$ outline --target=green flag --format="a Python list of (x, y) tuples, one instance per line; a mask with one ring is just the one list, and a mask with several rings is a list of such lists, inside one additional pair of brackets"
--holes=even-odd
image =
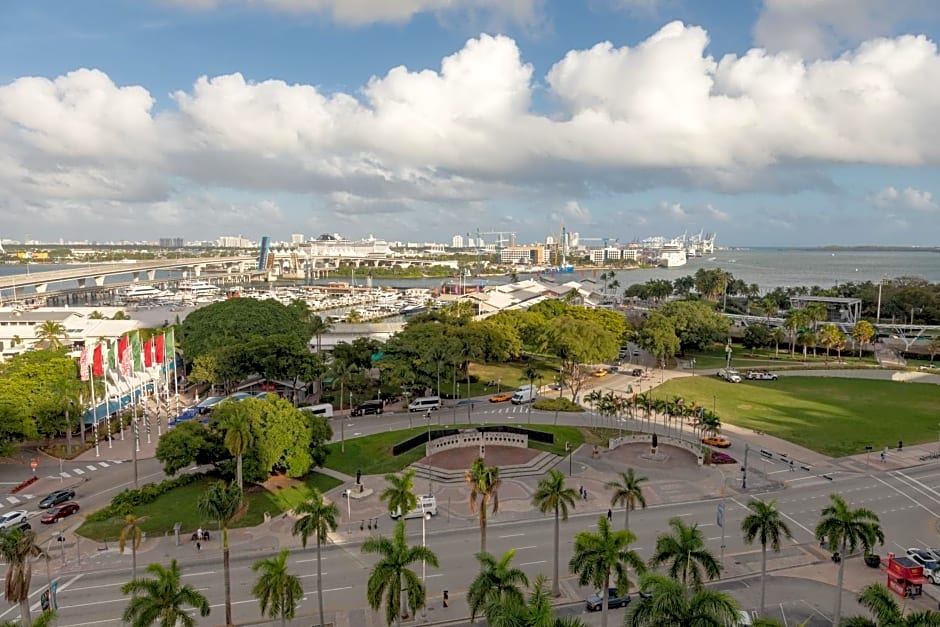
[(165, 358), (166, 362), (175, 363), (175, 340), (174, 329), (170, 328), (165, 334), (164, 346)]
[(133, 370), (136, 372), (144, 370), (142, 348), (139, 331), (135, 331), (131, 338), (131, 348), (133, 364)]
[(117, 348), (117, 340), (109, 342), (108, 354), (107, 359), (108, 367), (109, 371), (114, 372), (118, 371)]

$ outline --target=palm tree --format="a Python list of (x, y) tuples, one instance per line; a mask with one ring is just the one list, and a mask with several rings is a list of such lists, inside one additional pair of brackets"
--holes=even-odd
[(68, 335), (65, 326), (60, 322), (53, 320), (47, 320), (36, 325), (34, 332), (37, 339), (45, 342), (50, 349), (55, 350), (63, 346), (63, 341)]
[[(403, 612), (409, 608), (413, 615), (425, 602), (426, 591), (423, 582), (409, 567), (413, 564), (424, 561), (434, 567), (439, 567), (437, 555), (425, 546), (409, 546), (406, 541), (404, 520), (398, 520), (392, 540), (384, 536), (369, 537), (361, 547), (361, 552), (378, 554), (380, 558), (371, 571), (367, 585), (367, 599), (371, 608), (376, 611), (385, 603), (385, 617), (388, 625), (395, 623), (400, 625)], [(404, 593), (406, 597), (404, 604), (402, 598)]]
[(761, 577), (761, 590), (759, 612), (762, 616), (765, 612), (766, 570), (766, 558), (768, 543), (775, 552), (779, 552), (781, 547), (781, 536), (793, 539), (789, 528), (776, 507), (776, 501), (764, 502), (753, 498), (748, 504), (750, 512), (744, 519), (741, 527), (745, 542), (750, 545), (757, 538), (762, 546)]
[(629, 514), (631, 510), (635, 510), (638, 504), (641, 508), (646, 508), (646, 501), (643, 492), (642, 484), (648, 480), (645, 476), (637, 476), (632, 467), (619, 474), (619, 481), (613, 480), (606, 483), (605, 488), (613, 490), (610, 503), (612, 507), (623, 505), (625, 509), (625, 529), (629, 529)]
[(329, 532), (336, 530), (338, 526), (339, 512), (335, 503), (326, 503), (318, 489), (314, 489), (311, 497), (297, 506), (294, 511), (301, 517), (295, 521), (292, 531), (293, 535), (301, 535), (302, 547), (306, 548), (308, 538), (313, 534), (316, 539), (317, 571), (317, 584), (320, 625), (325, 625), (323, 608), (321, 544), (327, 541)]
[(771, 336), (775, 344), (775, 358), (779, 358), (779, 348), (780, 344), (786, 340), (786, 333), (784, 329), (780, 327), (774, 327), (772, 331)]
[(140, 546), (142, 539), (142, 532), (140, 524), (144, 519), (128, 513), (124, 518), (125, 525), (122, 529), (119, 536), (119, 551), (123, 554), (128, 541), (130, 543), (132, 554), (132, 579), (136, 579), (136, 572), (137, 566), (136, 553)]
[(909, 613), (905, 617), (903, 608), (898, 604), (893, 593), (883, 585), (876, 582), (865, 587), (858, 596), (858, 602), (867, 609), (874, 616), (875, 620), (871, 620), (863, 617), (851, 617), (842, 623), (846, 627), (917, 627), (940, 626), (940, 613), (929, 610)]
[(414, 492), (414, 478), (416, 473), (415, 469), (407, 469), (398, 474), (390, 473), (385, 475), (385, 479), (388, 484), (380, 496), (380, 500), (387, 503), (389, 512), (393, 514), (399, 512), (402, 516), (417, 508), (418, 500)]
[(219, 481), (210, 486), (199, 500), (197, 504), (198, 509), (203, 516), (209, 519), (218, 521), (222, 531), (223, 568), (224, 574), (225, 602), (225, 625), (232, 625), (231, 606), (231, 593), (230, 560), (228, 534), (228, 527), (242, 503), (242, 490), (236, 485)]
[(640, 580), (640, 589), (650, 593), (631, 605), (624, 622), (624, 627), (656, 627), (662, 625), (711, 625), (716, 626), (737, 624), (739, 605), (731, 596), (726, 593), (699, 587), (691, 590), (675, 579), (658, 573), (650, 572), (643, 575)]
[(556, 597), (560, 595), (559, 582), (559, 544), (560, 518), (567, 521), (570, 508), (574, 508), (577, 497), (573, 488), (565, 487), (564, 476), (560, 471), (553, 469), (548, 471), (545, 477), (539, 481), (535, 492), (532, 497), (532, 504), (537, 507), (543, 513), (554, 512), (554, 563), (552, 593)]
[(703, 575), (710, 579), (718, 577), (721, 571), (721, 565), (707, 549), (703, 535), (697, 524), (687, 525), (679, 518), (671, 518), (668, 523), (674, 532), (658, 535), (654, 556), (649, 560), (652, 567), (668, 563), (668, 575), (679, 580), (687, 588), (700, 588), (703, 582)]
[(502, 602), (498, 601), (488, 605), (485, 614), (489, 627), (586, 627), (585, 623), (578, 618), (570, 617), (561, 618), (554, 616), (554, 611), (552, 605), (552, 598), (546, 585), (546, 578), (540, 574), (533, 583), (529, 597), (527, 601)]
[(149, 627), (157, 623), (160, 627), (195, 627), (196, 621), (185, 608), (192, 607), (198, 610), (200, 616), (207, 617), (210, 613), (209, 601), (190, 584), (182, 584), (179, 563), (174, 559), (167, 568), (157, 562), (150, 564), (145, 570), (155, 578), (134, 579), (122, 586), (121, 593), (132, 597), (122, 616), (122, 620), (133, 627)]
[(259, 560), (252, 565), (252, 572), (262, 571), (252, 589), (252, 594), (258, 599), (262, 615), (266, 615), (270, 618), (280, 618), (282, 627), (286, 626), (287, 619), (293, 619), (297, 608), (303, 598), (303, 589), (299, 578), (288, 572), (287, 559), (290, 554), (289, 550), (283, 548), (277, 556)]
[(46, 556), (43, 550), (36, 543), (36, 536), (33, 531), (14, 529), (0, 536), (0, 556), (8, 564), (5, 579), (4, 597), (10, 604), (20, 604), (20, 620), (25, 627), (29, 627), (31, 623), (29, 595), (32, 573), (31, 558)]
[(790, 348), (791, 356), (795, 351), (795, 346), (797, 339), (798, 332), (807, 322), (807, 318), (805, 312), (799, 309), (789, 309), (785, 315), (784, 322), (785, 328), (789, 331), (790, 339)]
[[(486, 553), (486, 537), (487, 515), (490, 500), (493, 505), (492, 510), (494, 514), (498, 512), (499, 503), (498, 496), (498, 490), (501, 485), (498, 467), (492, 467), (486, 466), (483, 458), (477, 458), (465, 473), (465, 480), (470, 488), (471, 492), (469, 501), (471, 514), (478, 513), (480, 530), (480, 553)], [(479, 504), (476, 502), (479, 495)]]
[(835, 602), (833, 625), (839, 625), (841, 616), (841, 605), (843, 589), (844, 565), (849, 553), (854, 553), (860, 546), (867, 554), (877, 542), (884, 545), (884, 534), (880, 526), (878, 516), (871, 510), (864, 508), (851, 509), (843, 498), (837, 494), (830, 494), (830, 505), (823, 509), (822, 516), (815, 530), (816, 539), (821, 541), (828, 540), (829, 547), (838, 547), (842, 558), (839, 562), (837, 581), (837, 594)]
[(622, 592), (629, 590), (631, 584), (627, 575), (627, 567), (633, 567), (639, 574), (645, 570), (644, 563), (637, 553), (628, 546), (637, 539), (630, 530), (612, 531), (610, 523), (604, 515), (598, 519), (598, 532), (581, 531), (576, 535), (573, 554), (569, 564), (569, 569), (578, 575), (579, 585), (593, 585), (602, 592), (602, 627), (607, 627), (608, 599), (611, 577), (613, 573), (617, 589)]
[(253, 434), (251, 428), (251, 422), (243, 404), (228, 402), (225, 407), (224, 419), (221, 426), (224, 431), (224, 444), (230, 454), (236, 458), (236, 484), (241, 492), (243, 488), (243, 456), (253, 446)]
[(310, 333), (316, 337), (316, 348), (318, 355), (321, 351), (321, 339), (323, 335), (331, 332), (333, 327), (332, 322), (328, 319), (324, 319), (317, 315), (311, 316), (308, 324)]
[[(334, 359), (331, 369), (331, 375), (333, 379), (333, 385), (335, 390), (335, 385), (338, 381), (340, 385), (339, 410), (342, 411), (344, 398), (345, 387), (352, 375), (357, 372), (357, 368), (355, 364), (351, 364), (339, 359)], [(350, 402), (350, 410), (352, 409)]]
[(876, 333), (874, 326), (866, 320), (859, 320), (854, 326), (851, 332), (851, 335), (855, 342), (858, 348), (858, 357), (861, 358), (863, 348), (865, 344), (869, 343)]
[(525, 600), (519, 586), (528, 586), (528, 578), (522, 570), (511, 566), (511, 562), (515, 554), (514, 550), (510, 549), (498, 560), (492, 555), (488, 553), (479, 553), (475, 556), (481, 566), (481, 570), (471, 584), (467, 594), (467, 600), (471, 613), (471, 623), (475, 620), (477, 614), (492, 604), (513, 603), (521, 603)]

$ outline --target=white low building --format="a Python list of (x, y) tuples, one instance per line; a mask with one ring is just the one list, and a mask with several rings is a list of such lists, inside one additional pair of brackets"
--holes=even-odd
[[(112, 307), (43, 307), (35, 309), (25, 310), (3, 306), (0, 310), (0, 360), (4, 359), (33, 348), (39, 340), (36, 334), (37, 327), (45, 322), (52, 321), (62, 324), (65, 330), (64, 346), (84, 345), (87, 341), (93, 343), (101, 340), (114, 341), (130, 331), (150, 326), (139, 320), (111, 320), (114, 315), (124, 308)], [(104, 318), (90, 318), (91, 314), (96, 311)]]

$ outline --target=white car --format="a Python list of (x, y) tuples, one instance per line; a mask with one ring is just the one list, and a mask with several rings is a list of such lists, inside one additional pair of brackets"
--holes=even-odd
[(930, 583), (935, 584), (940, 583), (940, 565), (934, 558), (934, 553), (923, 549), (909, 548), (906, 552), (911, 559), (923, 567), (924, 575)]
[(15, 528), (23, 523), (27, 522), (28, 514), (26, 510), (14, 510), (0, 516), (0, 530), (5, 530)]
[(746, 373), (746, 378), (750, 380), (765, 380), (776, 381), (778, 377), (776, 374), (769, 372), (765, 370), (751, 370)]

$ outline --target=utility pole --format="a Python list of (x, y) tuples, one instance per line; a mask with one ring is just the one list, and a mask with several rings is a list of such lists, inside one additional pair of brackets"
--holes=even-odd
[(749, 445), (745, 442), (745, 448), (743, 465), (742, 470), (742, 490), (747, 490), (747, 467), (748, 459)]

